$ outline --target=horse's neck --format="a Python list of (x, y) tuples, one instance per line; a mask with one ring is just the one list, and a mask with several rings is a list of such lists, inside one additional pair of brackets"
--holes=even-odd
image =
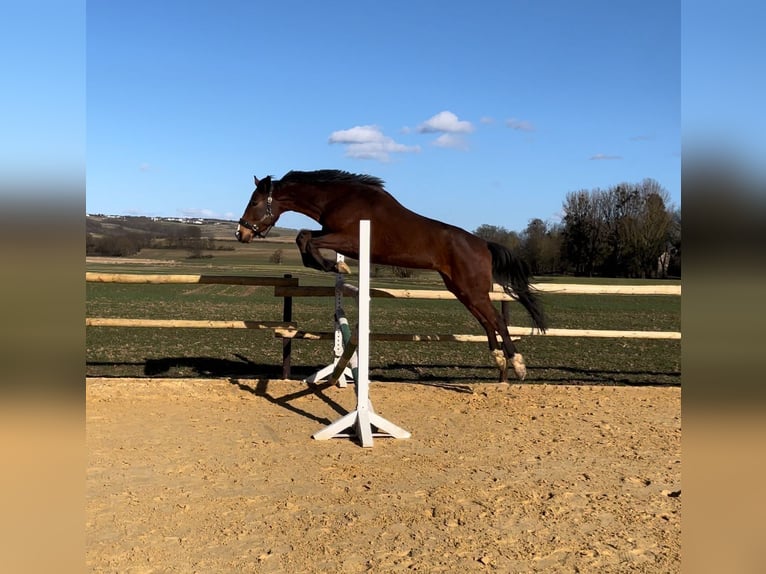
[(279, 204), (283, 211), (294, 211), (307, 216), (317, 221), (319, 220), (330, 197), (323, 188), (318, 186), (291, 183), (281, 187), (278, 198)]

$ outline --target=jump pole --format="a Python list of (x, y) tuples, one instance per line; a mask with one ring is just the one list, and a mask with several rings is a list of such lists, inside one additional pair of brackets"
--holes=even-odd
[[(373, 427), (379, 429), (375, 436), (388, 436), (401, 439), (410, 438), (410, 433), (387, 420), (374, 412), (369, 396), (369, 315), (370, 297), (369, 292), (370, 262), (369, 258), (370, 246), (370, 222), (363, 219), (360, 223), (358, 318), (357, 350), (357, 376), (355, 391), (357, 400), (356, 409), (314, 434), (313, 438), (317, 440), (326, 440), (331, 438), (356, 436), (363, 447), (373, 447)], [(354, 434), (342, 432), (350, 428), (354, 430)]]

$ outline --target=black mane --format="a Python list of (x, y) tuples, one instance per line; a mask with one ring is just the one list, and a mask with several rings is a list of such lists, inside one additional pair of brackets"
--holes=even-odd
[(360, 174), (354, 174), (340, 170), (332, 170), (326, 169), (306, 172), (302, 171), (290, 171), (282, 177), (280, 181), (287, 183), (317, 184), (340, 183), (355, 183), (374, 186), (384, 188), (384, 182), (380, 178), (368, 175)]

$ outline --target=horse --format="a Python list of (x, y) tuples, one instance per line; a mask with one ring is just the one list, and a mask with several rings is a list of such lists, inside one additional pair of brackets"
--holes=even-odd
[(319, 250), (327, 249), (355, 259), (359, 257), (359, 220), (371, 220), (370, 259), (373, 263), (406, 268), (435, 270), (439, 273), (445, 285), (478, 321), (486, 332), (492, 361), (499, 370), (499, 382), (507, 383), (509, 361), (520, 381), (526, 377), (525, 361), (509, 337), (507, 322), (488, 296), (495, 281), (500, 284), (505, 292), (520, 302), (529, 314), (535, 327), (545, 333), (546, 321), (537, 293), (531, 288), (529, 267), (524, 261), (504, 246), (481, 238), (458, 227), (420, 215), (404, 207), (384, 187), (384, 182), (377, 177), (336, 170), (290, 171), (278, 180), (254, 177), (255, 188), (234, 233), (239, 242), (248, 243), (257, 237), (265, 237), (283, 212), (294, 211), (305, 215), (322, 225), (322, 230), (299, 230), (296, 240), (304, 266), (327, 272), (350, 273), (345, 263), (325, 258)]

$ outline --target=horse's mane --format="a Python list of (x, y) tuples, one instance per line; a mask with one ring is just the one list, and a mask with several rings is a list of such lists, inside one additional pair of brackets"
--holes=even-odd
[(353, 174), (345, 171), (324, 169), (320, 170), (304, 172), (305, 171), (290, 171), (282, 177), (280, 181), (287, 183), (316, 184), (347, 183), (355, 183), (383, 188), (385, 183), (380, 178), (368, 175)]

